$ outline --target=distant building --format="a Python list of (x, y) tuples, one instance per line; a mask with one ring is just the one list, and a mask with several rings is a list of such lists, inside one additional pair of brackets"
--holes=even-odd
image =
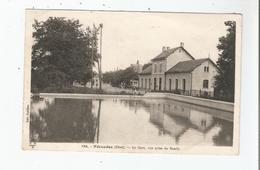
[(74, 82), (73, 80), (72, 86), (77, 87), (84, 87), (84, 83), (83, 85), (82, 83), (75, 80)]
[(99, 75), (96, 75), (94, 76), (92, 82), (93, 80), (93, 88), (99, 88), (100, 86), (100, 85), (99, 81), (100, 83), (99, 79)]
[[(97, 88), (95, 89), (99, 88), (100, 84), (99, 83), (99, 75), (98, 74), (96, 75), (92, 78), (93, 79), (89, 81), (86, 83), (86, 87), (91, 88), (91, 87), (93, 88)], [(92, 80), (92, 86), (91, 86), (91, 82)]]
[(142, 66), (139, 62), (139, 60), (137, 60), (136, 64), (132, 64), (129, 66), (133, 68), (135, 72), (140, 73), (142, 72)]
[(142, 71), (139, 75), (139, 88), (141, 89), (159, 91), (172, 91), (176, 93), (195, 96), (214, 96), (214, 78), (217, 73), (217, 68), (214, 62), (210, 58), (198, 59), (197, 60), (184, 48), (184, 44), (182, 42), (179, 47), (174, 48), (164, 47), (162, 48), (162, 52), (151, 60), (152, 63)]

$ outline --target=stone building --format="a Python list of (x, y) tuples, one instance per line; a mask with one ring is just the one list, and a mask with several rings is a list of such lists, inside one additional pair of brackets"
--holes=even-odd
[(156, 91), (166, 91), (173, 92), (179, 94), (189, 95), (196, 96), (214, 96), (214, 78), (217, 73), (217, 68), (214, 62), (209, 58), (200, 59), (196, 59), (184, 48), (184, 44), (182, 42), (179, 47), (174, 48), (164, 47), (162, 48), (162, 52), (151, 60), (151, 64), (142, 71), (139, 75), (139, 88), (147, 91), (151, 90)]

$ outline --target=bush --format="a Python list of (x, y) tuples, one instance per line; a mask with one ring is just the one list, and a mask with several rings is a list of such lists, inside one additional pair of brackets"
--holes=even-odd
[[(54, 87), (48, 87), (43, 89), (37, 92), (40, 93), (68, 93), (85, 94), (104, 94), (104, 91), (103, 90), (87, 88), (88, 87), (60, 87), (62, 88)], [(35, 93), (34, 91), (31, 92)]]
[[(107, 92), (103, 90), (97, 89), (93, 89), (85, 87), (64, 87), (60, 88), (56, 87), (48, 87), (41, 90), (35, 89), (33, 90), (32, 88), (32, 93), (67, 93), (84, 94), (99, 94), (116, 95), (135, 95), (132, 92), (121, 91), (119, 92)], [(139, 93), (140, 94), (135, 94), (138, 95), (143, 95)]]

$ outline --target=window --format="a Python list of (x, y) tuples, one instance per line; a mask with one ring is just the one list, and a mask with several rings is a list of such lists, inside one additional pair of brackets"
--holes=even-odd
[(177, 91), (178, 87), (178, 79), (176, 79), (175, 84), (175, 88)]
[(154, 73), (158, 72), (157, 71), (157, 66), (158, 65), (154, 64)]
[(154, 78), (154, 90), (156, 90), (156, 86), (157, 82), (156, 83), (156, 78)]
[(162, 64), (160, 64), (160, 74), (162, 71)]
[(203, 80), (203, 88), (208, 88), (208, 80)]
[(209, 72), (209, 67), (207, 66), (204, 67), (204, 72)]
[(171, 79), (169, 79), (169, 91), (171, 91)]
[(160, 76), (159, 81), (159, 90), (161, 90), (162, 84), (162, 78)]
[(141, 88), (143, 88), (143, 78), (141, 78)]
[(185, 92), (186, 86), (186, 79), (183, 79), (183, 89)]

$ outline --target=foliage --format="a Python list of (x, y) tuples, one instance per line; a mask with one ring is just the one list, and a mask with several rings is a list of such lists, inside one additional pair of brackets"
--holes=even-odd
[[(33, 25), (34, 30), (33, 35), (34, 43), (32, 49), (32, 65), (31, 69), (32, 75), (32, 88), (58, 87), (71, 85), (74, 80), (81, 82), (87, 82), (91, 78), (92, 74), (92, 67), (97, 60), (97, 50), (92, 51), (91, 44), (93, 39), (97, 41), (96, 35), (93, 36), (89, 28), (83, 30), (82, 26), (78, 20), (68, 19), (61, 17), (50, 17), (45, 21), (38, 22), (36, 19)], [(92, 59), (92, 52), (94, 54)]]
[(41, 93), (67, 93), (84, 94), (102, 94), (106, 93), (102, 90), (93, 88), (81, 87), (76, 87), (70, 86), (72, 87), (61, 87), (63, 88), (57, 87), (47, 87), (43, 89), (40, 90), (36, 89), (32, 89), (32, 91), (34, 94)]
[(131, 80), (138, 80), (138, 73), (131, 67), (129, 67), (123, 70), (119, 70), (115, 71), (107, 72), (103, 74), (103, 78), (104, 82), (108, 83), (112, 83), (110, 84), (115, 87), (120, 87), (122, 84), (125, 87), (130, 87), (131, 85)]
[(221, 98), (224, 100), (230, 101), (234, 101), (235, 71), (235, 40), (236, 34), (235, 36), (236, 30), (236, 25), (235, 21), (226, 21), (224, 25), (228, 26), (227, 33), (226, 35), (219, 38), (219, 43), (217, 47), (219, 51), (219, 57), (217, 63), (218, 69), (218, 73), (216, 77), (215, 76), (216, 82), (215, 80), (216, 97)]
[(33, 89), (32, 92), (34, 95), (33, 97), (35, 100), (39, 98), (38, 93), (65, 93), (82, 94), (95, 94), (112, 95), (141, 95), (141, 93), (137, 93), (137, 94), (132, 91), (129, 92), (125, 91), (111, 92), (98, 89), (93, 88), (81, 87), (75, 87), (71, 86), (73, 87), (65, 87), (61, 88), (55, 87), (48, 87), (40, 90), (40, 91), (37, 89)]

